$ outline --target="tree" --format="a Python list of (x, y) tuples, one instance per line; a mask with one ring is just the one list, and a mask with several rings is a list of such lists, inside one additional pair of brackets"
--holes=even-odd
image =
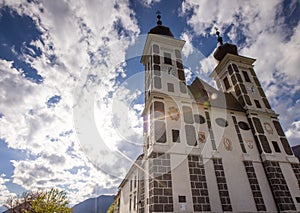
[(58, 190), (59, 189), (52, 189), (49, 191), (43, 191), (27, 192), (23, 194), (21, 198), (11, 198), (7, 201), (6, 205), (9, 209), (8, 212), (15, 213), (69, 213), (71, 212), (71, 208), (67, 205), (71, 202), (67, 199), (66, 192)]

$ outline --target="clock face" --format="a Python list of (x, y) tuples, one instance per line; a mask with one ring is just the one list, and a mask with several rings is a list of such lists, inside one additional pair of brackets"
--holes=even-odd
[(162, 66), (162, 71), (163, 71), (171, 75), (175, 75), (175, 72), (173, 67), (171, 66)]

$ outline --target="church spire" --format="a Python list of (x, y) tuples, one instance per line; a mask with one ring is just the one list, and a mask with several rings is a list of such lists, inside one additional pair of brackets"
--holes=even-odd
[(158, 26), (162, 25), (162, 21), (160, 20), (161, 18), (161, 14), (160, 16), (161, 12), (159, 11), (156, 12), (157, 16), (157, 25), (160, 25)]
[(217, 27), (215, 27), (217, 38), (218, 44), (219, 44), (215, 51), (213, 55), (215, 59), (219, 62), (224, 58), (227, 53), (235, 55), (238, 55), (237, 47), (236, 45), (227, 43), (223, 44), (223, 39), (220, 35), (220, 33)]
[(220, 33), (217, 27), (215, 27), (217, 37), (217, 41), (218, 41), (220, 45), (223, 45), (223, 40), (221, 36), (220, 37)]
[(174, 37), (170, 29), (168, 28), (170, 27), (163, 26), (162, 23), (161, 18), (161, 14), (160, 16), (161, 12), (159, 11), (156, 12), (157, 16), (157, 26), (156, 26), (149, 31), (149, 34), (154, 34), (163, 35), (165, 36)]

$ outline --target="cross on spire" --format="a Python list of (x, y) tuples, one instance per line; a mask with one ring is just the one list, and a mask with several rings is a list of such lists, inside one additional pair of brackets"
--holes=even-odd
[(159, 11), (156, 12), (157, 16), (157, 25), (162, 25), (162, 21), (160, 20), (161, 18), (161, 14), (160, 16), (161, 12)]
[(221, 36), (220, 35), (219, 29), (216, 27), (215, 28), (217, 37), (218, 35), (217, 41), (221, 44), (219, 45), (223, 45), (223, 40)]

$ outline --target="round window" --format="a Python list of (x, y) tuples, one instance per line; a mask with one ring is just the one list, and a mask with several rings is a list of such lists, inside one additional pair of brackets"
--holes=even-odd
[(245, 130), (249, 130), (250, 129), (248, 124), (245, 122), (241, 121), (237, 123), (239, 124), (238, 125), (240, 129)]
[(217, 118), (215, 121), (219, 126), (223, 127), (227, 127), (228, 126), (228, 122), (224, 119), (222, 118)]

